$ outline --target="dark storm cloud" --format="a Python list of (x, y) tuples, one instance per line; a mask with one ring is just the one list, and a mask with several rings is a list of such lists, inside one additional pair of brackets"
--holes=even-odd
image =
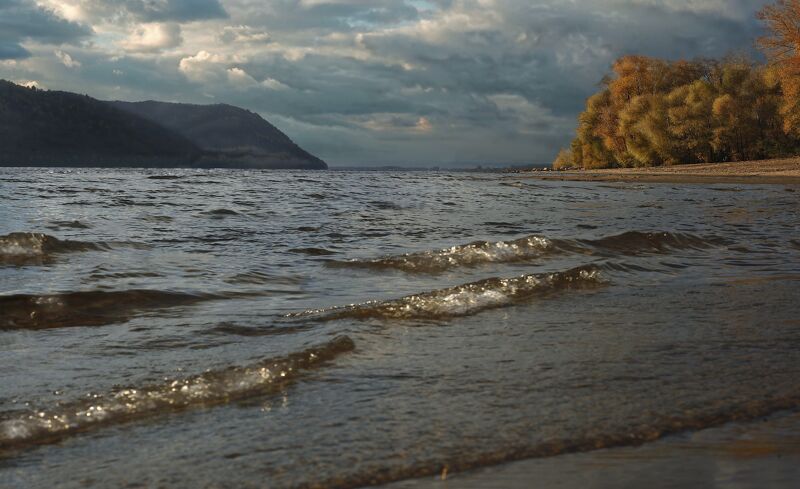
[(32, 2), (21, 0), (0, 0), (0, 60), (7, 59), (21, 59), (29, 56), (29, 52), (21, 44), (28, 40), (52, 44), (73, 43), (89, 36), (92, 31), (87, 27), (66, 21), (53, 13), (36, 5)]
[(7, 60), (22, 59), (28, 57), (30, 53), (20, 45), (13, 42), (7, 42), (5, 43), (0, 43), (0, 60)]
[(419, 18), (419, 11), (406, 1), (400, 0), (375, 0), (365, 1), (357, 0), (325, 2), (312, 2), (301, 0), (279, 0), (268, 2), (260, 0), (242, 0), (229, 2), (231, 12), (247, 13), (248, 22), (272, 29), (284, 30), (293, 29), (307, 29), (319, 31), (349, 32), (359, 27), (384, 25), (416, 20)]
[(218, 0), (129, 0), (124, 2), (127, 10), (143, 21), (152, 22), (172, 21), (181, 22), (204, 20), (222, 18), (227, 18), (228, 14)]
[[(672, 11), (662, 6), (648, 5), (628, 6), (623, 14), (608, 15), (602, 10), (566, 4), (559, 7), (506, 2), (508, 8), (503, 24), (496, 29), (467, 29), (449, 34), (447, 42), (434, 46), (425, 38), (401, 32), (365, 37), (364, 45), (378, 55), (400, 57), (425, 68), (415, 75), (417, 82), (444, 87), (451, 91), (463, 91), (480, 94), (514, 92), (539, 102), (559, 114), (575, 114), (608, 67), (611, 60), (621, 55), (636, 53), (669, 58), (708, 56), (720, 56), (735, 50), (752, 51), (752, 43), (759, 30), (754, 16), (738, 21), (722, 17), (719, 12)], [(518, 33), (516, 39), (509, 32)]]

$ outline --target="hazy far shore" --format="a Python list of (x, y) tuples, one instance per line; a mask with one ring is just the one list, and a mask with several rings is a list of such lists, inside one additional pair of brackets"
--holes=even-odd
[(553, 180), (588, 181), (682, 183), (790, 184), (800, 184), (800, 156), (796, 158), (728, 163), (682, 165), (662, 167), (590, 170), (577, 170), (529, 173), (530, 177)]

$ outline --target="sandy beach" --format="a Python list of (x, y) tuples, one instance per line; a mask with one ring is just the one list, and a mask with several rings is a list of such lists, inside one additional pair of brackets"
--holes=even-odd
[(800, 184), (800, 158), (728, 163), (683, 165), (663, 167), (558, 171), (554, 172), (538, 171), (524, 174), (531, 177), (552, 180), (585, 181), (637, 182), (686, 183), (726, 183), (749, 184)]

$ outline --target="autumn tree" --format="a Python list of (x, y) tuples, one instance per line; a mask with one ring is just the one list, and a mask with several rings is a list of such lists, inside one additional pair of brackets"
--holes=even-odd
[(781, 82), (783, 93), (783, 100), (780, 111), (783, 117), (784, 131), (800, 135), (800, 0), (781, 0), (774, 4), (765, 6), (757, 16), (766, 24), (769, 35), (759, 39), (758, 43), (769, 59)]
[(559, 156), (558, 165), (564, 168), (569, 155), (570, 166), (589, 168), (668, 165), (687, 163), (730, 161), (786, 156), (797, 153), (800, 148), (800, 132), (785, 132), (787, 108), (784, 77), (775, 69), (759, 66), (740, 56), (732, 56), (719, 60), (668, 61), (640, 56), (625, 56), (614, 63), (612, 74), (603, 79), (601, 91), (589, 98), (584, 112), (580, 115), (577, 136), (570, 149)]
[(698, 79), (692, 83), (675, 89), (666, 97), (672, 139), (675, 145), (683, 149), (682, 161), (686, 163), (710, 162), (714, 160), (715, 156), (712, 144), (713, 129), (715, 125), (712, 109), (716, 95), (716, 91), (711, 83), (704, 79)]
[(553, 169), (557, 170), (572, 169), (575, 165), (572, 149), (562, 149), (558, 154), (553, 164)]
[(663, 95), (657, 94), (640, 95), (631, 100), (622, 111), (620, 115), (619, 134), (625, 139), (627, 152), (631, 156), (626, 161), (626, 166), (649, 166), (675, 163), (667, 112)]
[(580, 155), (578, 163), (585, 168), (603, 168), (615, 165), (616, 160), (609, 144), (615, 136), (613, 110), (611, 103), (611, 95), (608, 90), (604, 90), (588, 99), (586, 111), (581, 114), (579, 118), (577, 145), (573, 145), (573, 157), (577, 159), (575, 155)]

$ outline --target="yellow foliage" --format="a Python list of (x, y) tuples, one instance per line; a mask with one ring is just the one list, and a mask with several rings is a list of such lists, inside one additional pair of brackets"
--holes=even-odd
[(552, 165), (554, 170), (561, 170), (572, 169), (575, 165), (571, 149), (562, 149), (558, 154), (555, 160)]
[[(604, 88), (587, 100), (586, 110), (580, 115), (577, 136), (571, 147), (571, 164), (585, 168), (604, 168), (620, 166), (648, 166), (775, 157), (795, 154), (800, 148), (800, 76), (793, 79), (794, 85), (787, 86), (784, 71), (759, 67), (744, 59), (732, 57), (723, 60), (685, 61), (668, 61), (638, 56), (625, 56), (613, 65), (614, 74), (603, 81)], [(794, 105), (787, 103), (788, 94), (797, 92)], [(787, 134), (783, 128), (797, 128), (796, 134)], [(800, 74), (800, 59), (796, 71)]]

